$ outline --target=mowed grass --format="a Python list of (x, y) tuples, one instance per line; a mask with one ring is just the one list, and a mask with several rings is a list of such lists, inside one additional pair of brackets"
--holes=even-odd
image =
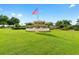
[(65, 31), (57, 30), (53, 30), (50, 32), (30, 32), (23, 30), (18, 30), (4, 29), (0, 29), (0, 54), (3, 55), (65, 55), (63, 54), (67, 55), (72, 54), (76, 55), (74, 54), (79, 54), (79, 32), (77, 31)]

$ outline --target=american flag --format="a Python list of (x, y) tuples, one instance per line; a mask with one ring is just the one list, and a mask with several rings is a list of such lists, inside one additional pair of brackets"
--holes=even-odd
[(32, 11), (32, 15), (38, 14), (39, 12), (38, 8), (36, 8), (36, 9)]

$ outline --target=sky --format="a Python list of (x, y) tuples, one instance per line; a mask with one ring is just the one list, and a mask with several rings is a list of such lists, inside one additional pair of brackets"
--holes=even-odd
[[(77, 20), (78, 18), (79, 20), (79, 5), (77, 4), (0, 4), (0, 14), (7, 15), (10, 19), (12, 17), (16, 17), (20, 19), (21, 23), (24, 23), (36, 21), (38, 20), (37, 17), (39, 15), (39, 20), (42, 20), (48, 22), (53, 22), (54, 23), (58, 21), (59, 20), (65, 20), (63, 19), (71, 20), (73, 25), (74, 24), (75, 24)], [(39, 14), (38, 15), (32, 15), (33, 9), (34, 11), (37, 7), (39, 11)]]

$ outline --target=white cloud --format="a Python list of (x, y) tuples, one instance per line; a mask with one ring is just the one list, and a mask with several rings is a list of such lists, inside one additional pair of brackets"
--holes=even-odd
[(72, 4), (68, 7), (71, 8), (77, 6), (74, 4)]
[(17, 15), (15, 13), (11, 13), (12, 17), (13, 16)]
[(12, 16), (17, 17), (22, 17), (24, 15), (21, 14), (11, 13)]
[(22, 17), (24, 15), (20, 14), (17, 14), (18, 17)]

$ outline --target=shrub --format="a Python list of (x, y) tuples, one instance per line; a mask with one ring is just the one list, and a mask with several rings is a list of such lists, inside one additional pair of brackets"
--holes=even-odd
[(74, 26), (73, 27), (74, 30), (79, 31), (79, 25), (76, 25)]
[(11, 28), (17, 30), (22, 29), (26, 29), (26, 26), (20, 26), (18, 27), (13, 27)]

